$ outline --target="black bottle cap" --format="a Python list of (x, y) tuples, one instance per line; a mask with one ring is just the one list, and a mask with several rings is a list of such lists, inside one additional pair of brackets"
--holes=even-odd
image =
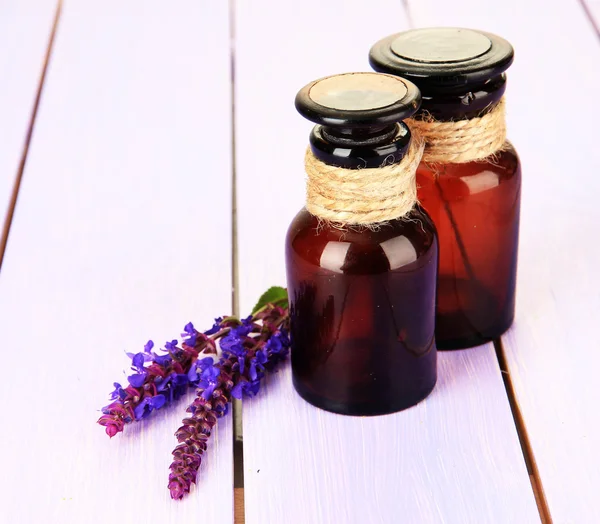
[(420, 107), (421, 97), (419, 89), (409, 81), (395, 76), (371, 72), (341, 74), (323, 78), (310, 83), (299, 91), (295, 100), (296, 108), (302, 116), (319, 125), (314, 127), (310, 136), (310, 143), (314, 154), (325, 163), (350, 168), (379, 167), (384, 164), (399, 162), (408, 149), (411, 135), (409, 130), (402, 120), (413, 115)]
[(460, 28), (438, 27), (412, 30), (391, 35), (377, 42), (370, 50), (369, 59), (371, 66), (377, 71), (401, 76), (415, 82), (421, 90), (427, 93), (453, 86), (482, 82), (501, 74), (512, 64), (514, 51), (509, 41), (490, 33)]
[(419, 109), (421, 97), (418, 88), (407, 80), (393, 76), (370, 72), (348, 73), (326, 77), (310, 83), (299, 91), (295, 100), (296, 108), (301, 115), (311, 121), (329, 128), (344, 128), (348, 129), (381, 127), (399, 122), (415, 113)]

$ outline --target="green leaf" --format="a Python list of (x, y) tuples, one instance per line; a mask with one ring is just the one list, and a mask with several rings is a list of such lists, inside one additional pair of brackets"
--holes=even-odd
[(287, 305), (288, 297), (287, 291), (284, 287), (273, 286), (266, 291), (259, 299), (252, 311), (252, 314), (254, 314), (265, 306), (270, 303), (280, 306)]

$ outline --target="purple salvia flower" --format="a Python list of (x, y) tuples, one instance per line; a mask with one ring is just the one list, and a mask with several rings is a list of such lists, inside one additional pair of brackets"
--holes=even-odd
[(181, 336), (186, 344), (192, 347), (195, 347), (199, 333), (193, 326), (192, 322), (189, 322), (184, 328), (184, 332), (181, 333)]
[(172, 499), (181, 499), (189, 492), (192, 484), (196, 482), (197, 473), (202, 461), (202, 455), (207, 448), (207, 442), (219, 417), (224, 416), (227, 412), (227, 406), (231, 399), (230, 389), (233, 385), (231, 371), (233, 362), (219, 361), (220, 367), (217, 387), (214, 388), (211, 398), (205, 398), (203, 389), (199, 389), (196, 399), (186, 410), (192, 415), (183, 420), (183, 424), (177, 431), (175, 435), (180, 443), (173, 452), (174, 460), (170, 467), (170, 472), (168, 486)]
[[(179, 399), (191, 387), (197, 387), (197, 381), (192, 383), (188, 377), (188, 373), (197, 360), (199, 354), (204, 352), (213, 353), (215, 349), (215, 341), (203, 335), (198, 338), (194, 347), (184, 343), (182, 348), (177, 347), (177, 340), (171, 341), (164, 345), (170, 353), (160, 355), (153, 352), (154, 344), (149, 340), (144, 347), (144, 351), (129, 355), (132, 361), (132, 369), (135, 373), (131, 374), (128, 378), (129, 385), (124, 389), (118, 382), (114, 384), (114, 389), (109, 396), (113, 403), (103, 408), (98, 423), (106, 428), (106, 433), (111, 437), (122, 431), (125, 424), (148, 416), (151, 412)], [(189, 324), (183, 329), (187, 332), (192, 328)], [(212, 363), (212, 358), (208, 359)]]
[(165, 349), (170, 352), (175, 353), (179, 350), (177, 347), (178, 341), (175, 339), (169, 342), (168, 340), (165, 344)]
[(174, 372), (173, 372), (166, 377), (158, 382), (156, 386), (157, 391), (165, 395), (169, 402), (172, 402), (179, 399), (187, 390), (189, 385), (191, 385), (187, 374)]
[(166, 403), (166, 399), (164, 395), (160, 394), (152, 397), (146, 397), (135, 407), (134, 411), (135, 419), (139, 420), (145, 417), (151, 413), (155, 409), (159, 409)]
[(152, 354), (152, 358), (153, 362), (161, 366), (166, 367), (172, 362), (172, 357), (168, 354), (163, 355), (159, 355), (153, 352)]
[(124, 400), (126, 396), (126, 393), (122, 386), (118, 383), (116, 382), (113, 384), (115, 388), (113, 392), (110, 393), (110, 399), (113, 400), (119, 399), (120, 400)]
[[(198, 332), (191, 322), (185, 325), (182, 335), (184, 339), (181, 348), (175, 339), (165, 344), (164, 356), (153, 352), (153, 341), (147, 341), (143, 352), (129, 355), (134, 373), (128, 377), (129, 385), (124, 388), (117, 382), (109, 397), (113, 402), (102, 409), (102, 415), (98, 421), (111, 438), (123, 430), (125, 424), (144, 418), (181, 397), (189, 387), (197, 387), (196, 398), (187, 410), (190, 414), (176, 434), (179, 444), (173, 453), (174, 459), (169, 477), (169, 489), (173, 498), (178, 499), (188, 493), (196, 478), (207, 443), (218, 418), (226, 415), (231, 398), (251, 397), (257, 394), (265, 371), (273, 370), (277, 363), (286, 357), (290, 346), (287, 331), (289, 316), (287, 307), (265, 304), (253, 315), (241, 320), (234, 317), (217, 318), (212, 328), (203, 333)], [(220, 339), (222, 354), (216, 363), (212, 357), (199, 358), (201, 354), (213, 354), (217, 352), (217, 339)]]
[[(228, 405), (232, 398), (252, 397), (258, 393), (265, 369), (273, 369), (277, 363), (284, 358), (289, 348), (289, 340), (285, 328), (289, 322), (288, 310), (272, 305), (261, 310), (260, 316), (248, 318), (238, 322), (238, 326), (230, 326), (230, 331), (221, 340), (222, 356), (215, 365), (206, 359), (198, 362), (191, 376), (200, 378), (195, 400), (186, 410), (192, 415), (183, 420), (183, 424), (176, 433), (179, 444), (173, 452), (174, 459), (171, 465), (168, 486), (172, 498), (181, 499), (188, 493), (196, 479), (208, 441), (218, 419), (227, 413)], [(262, 321), (262, 328), (258, 325), (256, 321)], [(276, 337), (276, 342), (269, 342)]]

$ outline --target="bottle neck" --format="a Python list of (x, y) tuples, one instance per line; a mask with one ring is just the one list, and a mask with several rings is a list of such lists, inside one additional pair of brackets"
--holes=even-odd
[(316, 125), (312, 131), (309, 139), (312, 152), (316, 158), (329, 165), (350, 169), (375, 168), (400, 162), (408, 150), (411, 136), (409, 129), (404, 123), (399, 123), (377, 129), (354, 129), (342, 130)]
[(430, 88), (423, 92), (422, 103), (421, 107), (415, 118), (419, 119), (419, 115), (430, 115), (435, 119), (441, 121), (464, 120), (482, 116), (495, 107), (505, 93), (506, 85), (506, 78), (505, 73), (481, 83), (475, 84), (464, 84), (460, 86), (445, 86), (438, 89)]

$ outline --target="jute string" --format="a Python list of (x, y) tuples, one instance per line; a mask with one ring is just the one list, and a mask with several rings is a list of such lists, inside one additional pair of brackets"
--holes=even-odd
[(446, 122), (437, 121), (430, 116), (422, 116), (418, 119), (410, 119), (406, 121), (414, 136), (418, 136), (425, 141), (426, 145), (422, 160), (428, 163), (464, 163), (487, 158), (505, 148), (506, 138), (505, 101), (503, 97), (498, 104), (488, 113), (480, 117), (464, 120)]
[(411, 211), (417, 201), (416, 170), (423, 153), (423, 142), (418, 137), (412, 139), (407, 153), (399, 163), (375, 168), (349, 169), (332, 166), (316, 159), (309, 146), (305, 158), (305, 169), (307, 176), (307, 197), (306, 208), (312, 214), (324, 220), (345, 225), (371, 225), (403, 217)]

